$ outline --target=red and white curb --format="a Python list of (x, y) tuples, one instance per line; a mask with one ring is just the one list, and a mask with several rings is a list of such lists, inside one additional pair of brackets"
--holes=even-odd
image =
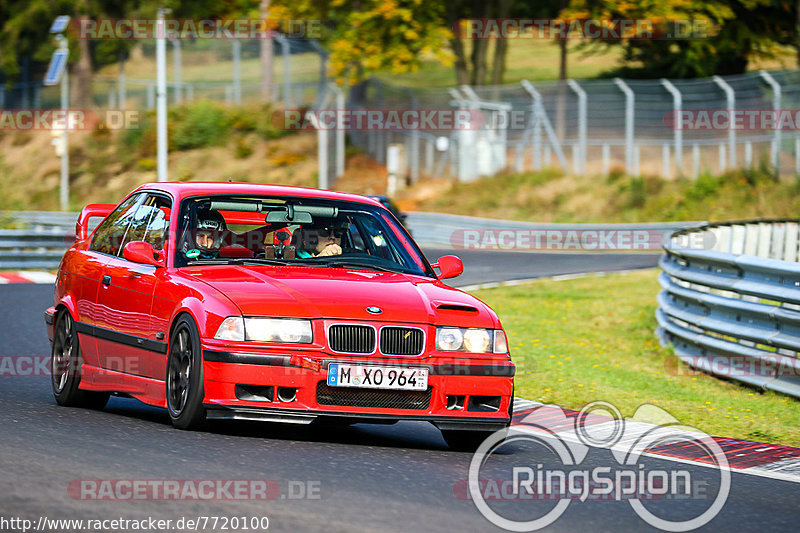
[(0, 271), (0, 285), (9, 284), (31, 283), (36, 284), (54, 284), (56, 280), (56, 275), (52, 273), (43, 271), (18, 271), (14, 272), (10, 271)]
[[(800, 448), (722, 437), (712, 437), (726, 455), (729, 471), (800, 483)], [(565, 436), (573, 432), (573, 422), (580, 412), (515, 397), (512, 419), (512, 426), (523, 424), (528, 427), (539, 425), (560, 436)], [(717, 466), (713, 457), (699, 453), (697, 446), (688, 445), (685, 441), (648, 448), (646, 455), (673, 461), (705, 466)], [(625, 438), (611, 448), (625, 450), (631, 441), (659, 426), (641, 422), (625, 421)], [(609, 426), (616, 424), (613, 418), (591, 414), (581, 421), (584, 426), (594, 426), (602, 434), (604, 425)]]

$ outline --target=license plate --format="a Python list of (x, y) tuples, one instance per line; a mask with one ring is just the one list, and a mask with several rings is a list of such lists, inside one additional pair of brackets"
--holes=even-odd
[(335, 363), (329, 365), (327, 383), (330, 386), (388, 389), (411, 390), (426, 390), (428, 383), (428, 368), (414, 368), (383, 366), (372, 366), (352, 365)]

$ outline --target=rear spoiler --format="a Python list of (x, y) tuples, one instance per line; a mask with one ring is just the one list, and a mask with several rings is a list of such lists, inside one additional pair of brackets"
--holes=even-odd
[(83, 208), (78, 218), (75, 230), (77, 241), (85, 240), (89, 236), (88, 227), (88, 222), (90, 218), (97, 217), (101, 217), (104, 219), (116, 208), (116, 204), (89, 204)]

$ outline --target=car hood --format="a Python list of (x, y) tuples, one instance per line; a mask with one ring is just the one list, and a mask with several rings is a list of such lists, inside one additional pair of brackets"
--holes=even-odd
[[(208, 266), (181, 268), (182, 272), (204, 282), (219, 291), (236, 304), (244, 316), (269, 316), (369, 320), (389, 322), (408, 322), (471, 327), (500, 327), (495, 313), (478, 299), (431, 278), (404, 274), (339, 268), (249, 265), (206, 265)], [(367, 307), (379, 307), (382, 312), (376, 315), (368, 312)]]

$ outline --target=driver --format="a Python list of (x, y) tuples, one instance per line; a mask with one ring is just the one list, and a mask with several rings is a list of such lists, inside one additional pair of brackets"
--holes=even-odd
[(299, 258), (319, 257), (337, 255), (342, 254), (342, 238), (346, 229), (331, 226), (314, 226), (314, 227), (302, 229), (301, 236), (302, 240), (295, 255)]
[(202, 209), (197, 211), (197, 224), (194, 241), (196, 248), (187, 252), (187, 257), (194, 259), (198, 258), (205, 259), (213, 259), (219, 257), (219, 251), (221, 247), (222, 234), (226, 229), (226, 225), (224, 219), (217, 211), (213, 211), (206, 209)]

